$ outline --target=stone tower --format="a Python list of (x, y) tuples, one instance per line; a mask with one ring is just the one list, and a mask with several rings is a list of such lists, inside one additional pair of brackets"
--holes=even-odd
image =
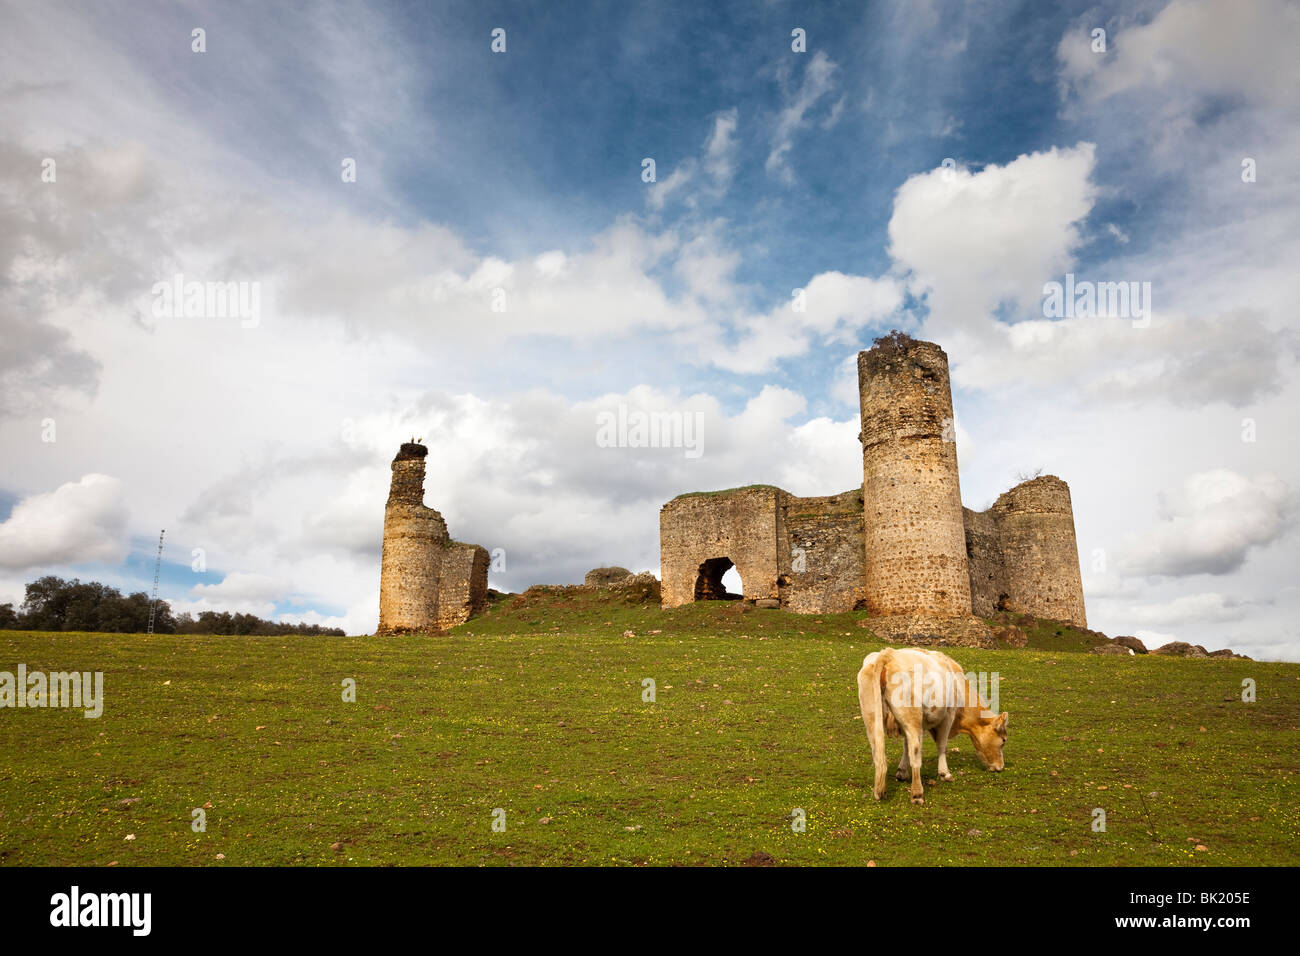
[(996, 521), (1009, 609), (1086, 627), (1086, 617), (1071, 499), (1068, 485), (1056, 476), (1045, 475), (1018, 485), (1000, 496), (991, 509)]
[(867, 611), (874, 615), (918, 614), (937, 617), (970, 616), (972, 607), (964, 523), (953, 429), (953, 413), (947, 356), (937, 344), (887, 336), (858, 357), (862, 431), (865, 558), (864, 580)]
[(482, 547), (452, 541), (441, 513), (423, 504), (427, 446), (413, 442), (402, 444), (392, 463), (392, 479), (385, 514), (381, 568), (379, 634), (437, 631), (463, 622), (486, 605), (488, 554)]

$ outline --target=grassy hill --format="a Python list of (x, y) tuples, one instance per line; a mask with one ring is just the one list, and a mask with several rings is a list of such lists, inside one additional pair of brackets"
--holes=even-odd
[[(1000, 673), (1000, 707), (1012, 713), (1005, 773), (985, 773), (964, 736), (949, 757), (957, 782), (927, 787), (925, 806), (912, 806), (893, 776), (885, 801), (870, 799), (870, 753), (858, 714), (855, 675), (865, 653), (879, 648), (862, 613), (805, 617), (718, 601), (665, 612), (632, 596), (551, 589), (497, 602), (488, 614), (442, 637), (330, 638), (157, 636), (0, 632), (0, 670), (104, 670), (105, 714), (94, 721), (75, 711), (0, 709), (0, 864), (742, 864), (916, 864), (1243, 865), (1300, 863), (1294, 743), (1300, 719), (1300, 664), (1098, 656), (1065, 646), (1014, 650), (952, 652), (965, 669)], [(191, 830), (192, 809), (205, 807), (207, 832)], [(1258, 701), (1241, 702), (1242, 679), (1256, 681)], [(345, 678), (356, 680), (357, 703), (341, 700)], [(805, 811), (806, 833), (790, 829), (795, 808)], [(644, 678), (656, 682), (656, 702), (642, 701)], [(927, 741), (925, 779), (933, 779), (934, 745)], [(1097, 807), (1106, 810), (1106, 832), (1091, 829)], [(496, 808), (505, 810), (506, 832), (492, 830)]]

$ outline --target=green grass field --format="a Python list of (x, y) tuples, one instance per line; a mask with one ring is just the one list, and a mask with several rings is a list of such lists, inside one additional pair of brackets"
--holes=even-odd
[[(1294, 790), (1300, 703), (1300, 665), (1238, 661), (1103, 657), (1061, 647), (951, 652), (966, 669), (999, 672), (1001, 707), (1012, 713), (1005, 773), (983, 772), (967, 737), (958, 738), (950, 762), (957, 782), (926, 787), (926, 804), (914, 807), (892, 775), (886, 800), (870, 799), (870, 754), (858, 714), (855, 675), (865, 653), (878, 647), (858, 613), (811, 618), (717, 602), (664, 612), (655, 607), (603, 603), (559, 593), (491, 612), (446, 636), (390, 638), (193, 637), (0, 632), (0, 670), (101, 670), (106, 674), (103, 718), (86, 720), (79, 711), (0, 708), (0, 862), (10, 865), (738, 864), (772, 859), (776, 864), (1294, 865), (1300, 861), (1300, 817)], [(192, 810), (206, 806), (206, 833), (191, 830)], [(1241, 702), (1243, 678), (1257, 682), (1257, 702)], [(925, 780), (934, 777), (934, 743), (926, 740)], [(657, 702), (642, 702), (644, 677), (656, 681)], [(341, 700), (345, 678), (356, 680), (357, 702)], [(791, 829), (795, 808), (805, 811), (806, 832)], [(1092, 830), (1097, 807), (1106, 810), (1106, 832)], [(505, 832), (492, 829), (496, 808), (505, 810)]]

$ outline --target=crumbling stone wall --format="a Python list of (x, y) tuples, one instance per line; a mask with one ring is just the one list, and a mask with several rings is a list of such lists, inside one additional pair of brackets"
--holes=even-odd
[(900, 347), (885, 343), (858, 354), (862, 428), (866, 607), (874, 615), (926, 613), (936, 616), (969, 615), (972, 607), (953, 425), (953, 416), (947, 357), (939, 345), (908, 340)]
[(1012, 610), (1086, 626), (1069, 488), (1053, 475), (1026, 482), (1005, 493), (987, 512), (974, 512), (961, 506), (947, 356), (937, 345), (893, 335), (858, 356), (863, 463), (863, 487), (829, 497), (800, 498), (769, 485), (679, 496), (660, 510), (663, 607), (724, 596), (720, 578), (734, 561), (743, 580), (745, 600), (774, 604), (803, 614), (868, 609), (875, 618), (898, 618), (882, 630), (900, 640), (927, 639), (943, 619), (943, 633), (971, 641), (992, 640), (976, 617), (990, 617), (999, 610)]
[(589, 587), (611, 587), (623, 582), (628, 578), (633, 576), (630, 570), (616, 566), (591, 569), (585, 576), (584, 584)]
[(442, 514), (423, 504), (426, 446), (416, 443), (404, 443), (393, 461), (390, 493), (385, 510), (384, 535), (381, 563), (379, 634), (388, 634), (440, 630), (463, 622), (486, 606), (488, 554), (482, 547), (452, 541)]
[(1018, 485), (1001, 495), (990, 510), (995, 518), (1002, 558), (1006, 594), (1005, 609), (1086, 627), (1086, 618), (1071, 499), (1068, 485), (1055, 475), (1044, 475)]
[(863, 500), (861, 489), (855, 488), (834, 496), (803, 498), (781, 492), (781, 506), (784, 518), (779, 552), (781, 574), (778, 580), (781, 606), (798, 613), (819, 613), (849, 611), (865, 603), (864, 571)]
[(964, 508), (964, 519), (973, 613), (980, 617), (991, 617), (996, 611), (1007, 609), (1005, 605), (1008, 595), (996, 517), (992, 511), (977, 512)]
[(487, 603), (487, 579), (490, 561), (487, 550), (477, 545), (450, 541), (442, 551), (439, 569), (437, 627), (442, 630), (462, 623), (485, 608)]
[(778, 547), (780, 511), (778, 497), (784, 493), (772, 486), (759, 486), (712, 493), (681, 495), (663, 506), (660, 513), (662, 606), (675, 607), (695, 601), (697, 585), (704, 569), (706, 589), (720, 587), (721, 575), (728, 569), (715, 559), (726, 558), (734, 564), (742, 580), (746, 600), (778, 598)]

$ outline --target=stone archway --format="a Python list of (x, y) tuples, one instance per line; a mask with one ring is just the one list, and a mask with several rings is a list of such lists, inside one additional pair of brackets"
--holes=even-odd
[(694, 590), (694, 601), (717, 600), (740, 600), (742, 595), (728, 592), (723, 582), (723, 576), (735, 566), (729, 557), (722, 556), (705, 560), (699, 565)]

